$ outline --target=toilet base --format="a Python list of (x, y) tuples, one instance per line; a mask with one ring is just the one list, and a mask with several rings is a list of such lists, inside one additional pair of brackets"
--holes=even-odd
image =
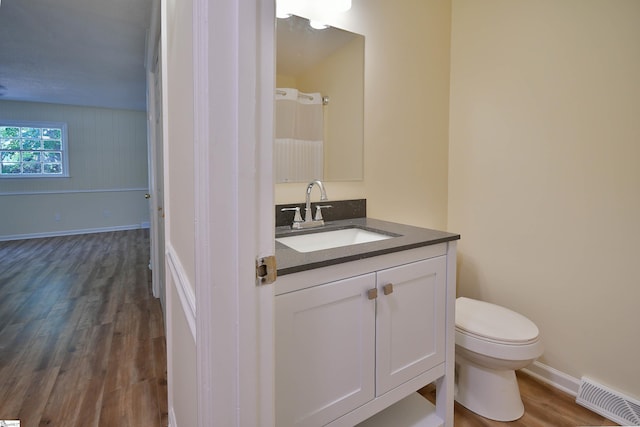
[(514, 370), (494, 370), (476, 364), (463, 357), (456, 355), (456, 391), (455, 400), (463, 406), (475, 413), (486, 418), (498, 421), (512, 421), (521, 417), (524, 413), (524, 406), (521, 399), (516, 377)]

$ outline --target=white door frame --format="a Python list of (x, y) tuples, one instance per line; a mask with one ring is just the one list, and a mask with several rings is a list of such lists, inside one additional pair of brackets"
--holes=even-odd
[(165, 237), (159, 229), (165, 225), (160, 216), (164, 206), (163, 195), (158, 190), (161, 186), (163, 165), (158, 164), (158, 150), (163, 150), (161, 140), (163, 134), (158, 134), (156, 122), (157, 118), (162, 115), (162, 111), (157, 111), (157, 97), (156, 86), (161, 69), (158, 65), (160, 61), (160, 0), (153, 0), (150, 21), (150, 28), (147, 34), (148, 43), (145, 59), (146, 74), (147, 112), (147, 145), (149, 185), (150, 245), (150, 267), (152, 271), (152, 291), (154, 296), (161, 299), (163, 311), (165, 313), (164, 276), (161, 271), (164, 267), (164, 242), (159, 241)]
[(275, 13), (273, 1), (255, 0), (194, 0), (194, 64), (195, 204), (196, 330), (198, 393), (198, 426), (203, 427), (256, 426), (274, 426), (273, 285), (261, 286), (256, 283), (255, 261), (257, 257), (274, 254), (274, 233), (272, 159)]

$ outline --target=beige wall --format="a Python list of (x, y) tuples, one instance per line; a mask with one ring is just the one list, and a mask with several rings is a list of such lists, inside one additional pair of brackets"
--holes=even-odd
[(359, 38), (346, 45), (314, 67), (294, 76), (276, 74), (276, 87), (281, 88), (291, 87), (309, 93), (319, 92), (323, 96), (328, 96), (330, 100), (328, 105), (323, 106), (324, 126), (324, 181), (361, 181), (363, 177), (363, 141), (364, 105), (360, 100), (364, 100), (364, 40)]
[(26, 102), (0, 101), (0, 118), (9, 120), (66, 122), (68, 132), (68, 153), (70, 178), (50, 178), (0, 179), (0, 239), (27, 237), (138, 227), (149, 220), (148, 202), (143, 197), (148, 188), (146, 114), (140, 111), (110, 109)]
[(639, 252), (637, 246), (640, 235), (640, 2), (633, 0), (521, 0), (453, 0), (448, 229), (460, 232), (458, 293), (502, 304), (527, 315), (539, 326), (547, 348), (541, 362), (577, 378), (584, 375), (640, 399), (640, 343), (638, 339), (640, 288)]
[[(330, 24), (365, 36), (364, 182), (327, 182), (329, 199), (367, 198), (368, 213), (371, 217), (445, 230), (447, 213), (447, 147), (448, 141), (450, 2), (445, 0), (424, 1), (416, 0), (387, 1), (381, 0), (354, 0), (352, 10)], [(277, 184), (276, 189), (276, 203), (304, 202), (305, 184)], [(314, 193), (313, 201), (320, 196)]]
[(357, 38), (314, 67), (297, 76), (297, 88), (304, 92), (318, 92), (330, 98), (329, 104), (323, 107), (324, 119), (324, 178), (328, 181), (342, 181), (363, 180), (363, 128), (364, 118), (363, 114), (364, 84), (364, 42), (363, 38)]
[(280, 74), (276, 75), (276, 87), (290, 88), (294, 88), (298, 87), (296, 82), (295, 77), (286, 75), (285, 75)]

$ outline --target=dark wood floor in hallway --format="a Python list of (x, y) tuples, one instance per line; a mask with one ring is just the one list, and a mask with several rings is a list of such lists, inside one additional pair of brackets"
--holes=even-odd
[(167, 426), (167, 396), (165, 336), (160, 302), (151, 295), (149, 263), (149, 237), (147, 229), (5, 242), (0, 242), (0, 419), (20, 419), (23, 427), (51, 426), (66, 427), (116, 426), (121, 427), (146, 427)]

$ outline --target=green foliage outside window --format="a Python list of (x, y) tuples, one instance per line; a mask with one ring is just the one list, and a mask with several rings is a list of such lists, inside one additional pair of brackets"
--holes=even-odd
[(46, 126), (35, 124), (0, 124), (0, 178), (7, 177), (50, 176), (48, 177), (66, 176), (65, 165), (64, 161), (66, 156), (63, 126)]

